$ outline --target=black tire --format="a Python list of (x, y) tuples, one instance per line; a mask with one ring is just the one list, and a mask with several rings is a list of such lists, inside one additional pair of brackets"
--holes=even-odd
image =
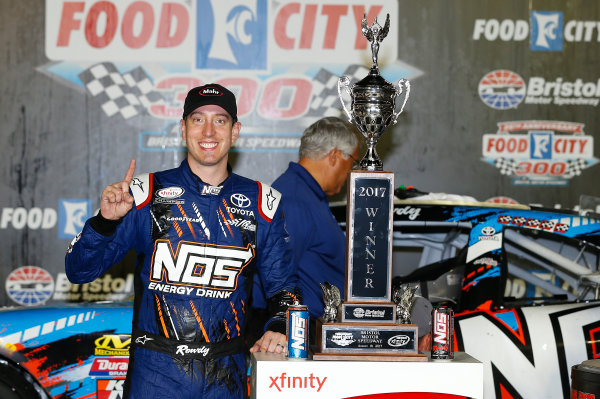
[(4, 359), (0, 359), (0, 398), (5, 399), (49, 399), (49, 397), (39, 384), (28, 372), (9, 360)]

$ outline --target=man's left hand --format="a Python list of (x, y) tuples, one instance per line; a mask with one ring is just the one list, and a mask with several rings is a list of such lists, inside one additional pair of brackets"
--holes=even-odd
[(259, 352), (263, 352), (284, 353), (286, 348), (286, 336), (280, 333), (271, 331), (267, 331), (250, 349), (250, 353)]

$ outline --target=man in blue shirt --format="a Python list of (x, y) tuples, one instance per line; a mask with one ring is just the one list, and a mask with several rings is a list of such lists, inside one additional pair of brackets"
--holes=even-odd
[(297, 267), (298, 285), (312, 318), (322, 317), (324, 307), (322, 293), (319, 283), (328, 282), (338, 287), (342, 298), (344, 297), (345, 277), (345, 235), (330, 210), (327, 197), (339, 193), (347, 179), (349, 173), (358, 160), (360, 145), (355, 128), (349, 123), (334, 117), (325, 117), (310, 125), (303, 133), (300, 146), (298, 163), (290, 162), (288, 169), (273, 182), (273, 187), (283, 194), (281, 204), (293, 250), (294, 263)]

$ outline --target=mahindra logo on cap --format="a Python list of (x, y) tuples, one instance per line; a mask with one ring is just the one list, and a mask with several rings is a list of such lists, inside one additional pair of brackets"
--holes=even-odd
[(202, 95), (217, 96), (221, 96), (222, 94), (218, 89), (214, 88), (205, 88), (199, 93)]

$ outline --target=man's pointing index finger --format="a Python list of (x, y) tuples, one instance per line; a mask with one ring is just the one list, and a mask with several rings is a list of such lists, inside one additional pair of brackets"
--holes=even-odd
[(128, 184), (132, 181), (134, 174), (136, 166), (136, 160), (134, 159), (133, 158), (130, 162), (128, 170), (125, 176), (124, 181), (128, 183)]

